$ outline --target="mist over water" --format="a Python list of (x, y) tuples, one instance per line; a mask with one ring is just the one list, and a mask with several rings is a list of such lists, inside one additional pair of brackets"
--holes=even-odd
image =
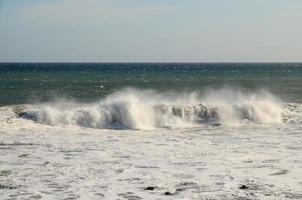
[(144, 90), (129, 88), (114, 93), (94, 103), (78, 103), (67, 100), (62, 100), (44, 104), (27, 106), (20, 115), (22, 118), (45, 124), (56, 126), (68, 125), (101, 129), (140, 129), (145, 130), (157, 128), (177, 128), (190, 127), (202, 125), (211, 125), (218, 126), (222, 125), (231, 126), (237, 126), (250, 123), (255, 124), (260, 123), (277, 124), (283, 122), (282, 114), (284, 110), (280, 101), (275, 97), (266, 91), (263, 90), (256, 93), (248, 93), (233, 89), (209, 90), (203, 93), (196, 92), (188, 93), (162, 93), (151, 90)]

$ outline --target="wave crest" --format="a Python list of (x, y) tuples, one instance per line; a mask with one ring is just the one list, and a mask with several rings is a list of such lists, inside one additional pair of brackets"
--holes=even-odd
[(154, 91), (145, 91), (133, 89), (126, 89), (114, 93), (96, 103), (88, 104), (83, 104), (61, 101), (53, 103), (29, 106), (22, 112), (18, 114), (21, 118), (29, 119), (41, 123), (52, 125), (75, 125), (85, 127), (103, 129), (142, 129), (188, 127), (200, 125), (221, 125), (236, 126), (249, 123), (283, 123), (284, 113), (282, 104), (268, 92), (262, 91), (255, 93), (245, 93), (239, 90), (225, 89), (200, 93), (158, 93)]

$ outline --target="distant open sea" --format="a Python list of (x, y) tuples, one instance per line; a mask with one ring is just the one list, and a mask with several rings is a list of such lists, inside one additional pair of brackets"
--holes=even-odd
[(59, 97), (70, 98), (80, 101), (95, 101), (118, 90), (128, 87), (144, 89), (153, 89), (159, 91), (173, 91), (177, 92), (186, 91), (204, 91), (210, 89), (219, 89), (225, 87), (238, 88), (247, 91), (253, 91), (261, 89), (265, 89), (285, 101), (290, 102), (302, 102), (302, 64), (296, 63), (289, 64), (281, 63), (251, 63), (247, 64), (233, 63), (158, 63), (106, 63), (89, 63), (0, 63), (0, 105), (5, 105), (29, 103), (41, 101), (48, 101)]

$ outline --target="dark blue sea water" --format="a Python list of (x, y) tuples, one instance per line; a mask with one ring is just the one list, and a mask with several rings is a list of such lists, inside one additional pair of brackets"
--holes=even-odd
[(302, 64), (294, 63), (203, 63), (139, 63), (30, 63), (0, 63), (0, 105), (23, 104), (44, 101), (48, 101), (59, 97), (70, 98), (80, 101), (88, 102), (96, 100), (123, 88), (130, 87), (145, 89), (153, 89), (159, 91), (189, 91), (203, 91), (209, 89), (217, 89), (228, 87), (249, 91), (264, 89), (269, 91), (286, 102), (302, 102)]

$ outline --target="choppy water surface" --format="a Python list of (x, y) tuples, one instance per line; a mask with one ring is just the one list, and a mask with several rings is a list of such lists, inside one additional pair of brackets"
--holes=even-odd
[(79, 101), (95, 101), (118, 90), (128, 87), (133, 87), (143, 89), (153, 89), (163, 91), (203, 91), (210, 88), (221, 88), (226, 86), (234, 88), (238, 87), (244, 90), (250, 91), (262, 89), (266, 89), (284, 100), (291, 102), (301, 102), (302, 96), (302, 64), (222, 64), (193, 64), (195, 63), (187, 64), (114, 64), (42, 64), (37, 63), (17, 64), (8, 64), (2, 63), (0, 66), (0, 104), (5, 105), (29, 103), (40, 101), (47, 101), (57, 97), (73, 98)]

